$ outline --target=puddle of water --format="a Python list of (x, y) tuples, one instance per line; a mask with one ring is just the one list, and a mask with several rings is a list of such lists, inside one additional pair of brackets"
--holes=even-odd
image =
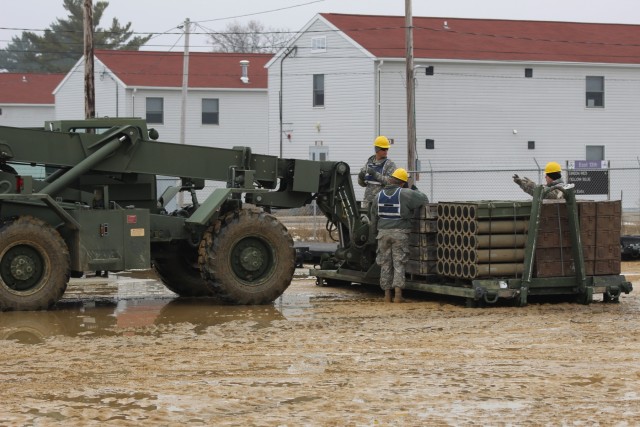
[(255, 306), (242, 306), (224, 305), (212, 298), (179, 298), (146, 272), (130, 275), (111, 274), (109, 278), (85, 278), (71, 281), (65, 294), (53, 310), (34, 312), (0, 312), (0, 340), (13, 340), (26, 344), (37, 344), (52, 336), (89, 337), (111, 336), (121, 334), (161, 334), (164, 328), (149, 328), (153, 326), (164, 326), (188, 323), (195, 334), (203, 333), (209, 327), (233, 321), (251, 322), (251, 327), (257, 329), (271, 326), (274, 321), (313, 318), (317, 304), (370, 299), (373, 295), (348, 288), (317, 288), (311, 284), (284, 294), (271, 305)]
[(251, 322), (253, 328), (261, 328), (269, 326), (276, 320), (286, 320), (285, 316), (274, 306), (226, 306), (213, 299), (178, 299), (171, 300), (163, 299), (121, 300), (115, 303), (93, 302), (78, 304), (59, 304), (58, 308), (50, 311), (28, 312), (10, 312), (0, 313), (0, 340), (13, 340), (26, 344), (37, 344), (52, 336), (88, 337), (93, 338), (129, 333), (141, 334), (162, 333), (158, 330), (149, 326), (163, 326), (189, 323), (195, 333), (203, 333), (209, 327), (233, 321)]

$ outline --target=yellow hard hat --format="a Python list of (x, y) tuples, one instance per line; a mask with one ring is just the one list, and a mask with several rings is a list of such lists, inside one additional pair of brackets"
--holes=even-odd
[(388, 149), (390, 148), (390, 144), (389, 139), (385, 136), (380, 135), (376, 138), (374, 142), (374, 146), (376, 147)]
[(407, 182), (408, 180), (408, 174), (406, 170), (402, 168), (398, 168), (392, 173), (392, 177), (393, 177), (400, 180), (404, 182)]
[(561, 166), (559, 163), (555, 162), (550, 162), (546, 164), (545, 169), (545, 174), (560, 172), (561, 172)]

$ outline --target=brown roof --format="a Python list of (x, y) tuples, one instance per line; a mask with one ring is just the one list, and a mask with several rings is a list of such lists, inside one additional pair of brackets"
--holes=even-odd
[[(640, 64), (640, 25), (558, 22), (418, 17), (414, 17), (414, 57), (436, 59), (536, 61)], [(382, 58), (405, 57), (405, 16), (385, 16), (334, 14), (329, 13), (322, 16), (374, 55)]]
[(66, 75), (62, 74), (47, 74), (25, 73), (0, 73), (0, 103), (7, 104), (49, 104), (53, 105), (55, 101), (53, 91)]
[[(267, 88), (267, 70), (263, 67), (273, 55), (267, 54), (217, 53), (192, 52), (189, 56), (189, 87), (208, 88)], [(107, 66), (121, 80), (128, 86), (165, 87), (182, 87), (183, 52), (139, 51), (115, 51), (97, 50), (94, 55)], [(250, 61), (248, 73), (249, 83), (245, 84), (240, 81), (241, 72), (240, 61), (245, 60)]]

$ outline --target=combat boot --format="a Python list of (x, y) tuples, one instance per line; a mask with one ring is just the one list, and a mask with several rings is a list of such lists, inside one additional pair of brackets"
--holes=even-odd
[(387, 289), (383, 292), (385, 292), (384, 302), (386, 303), (390, 303), (392, 302), (391, 293), (391, 289)]
[(405, 300), (402, 296), (402, 288), (396, 287), (395, 290), (395, 295), (394, 302), (396, 303), (400, 303), (405, 302)]

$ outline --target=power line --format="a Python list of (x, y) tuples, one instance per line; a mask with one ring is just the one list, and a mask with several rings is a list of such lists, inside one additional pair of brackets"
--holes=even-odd
[(325, 1), (323, 0), (315, 0), (306, 3), (275, 9), (265, 11), (246, 14), (222, 18), (212, 19), (208, 20), (194, 21), (195, 24), (206, 22), (211, 22), (238, 18), (258, 15), (265, 14), (278, 11), (286, 10), (308, 5)]

